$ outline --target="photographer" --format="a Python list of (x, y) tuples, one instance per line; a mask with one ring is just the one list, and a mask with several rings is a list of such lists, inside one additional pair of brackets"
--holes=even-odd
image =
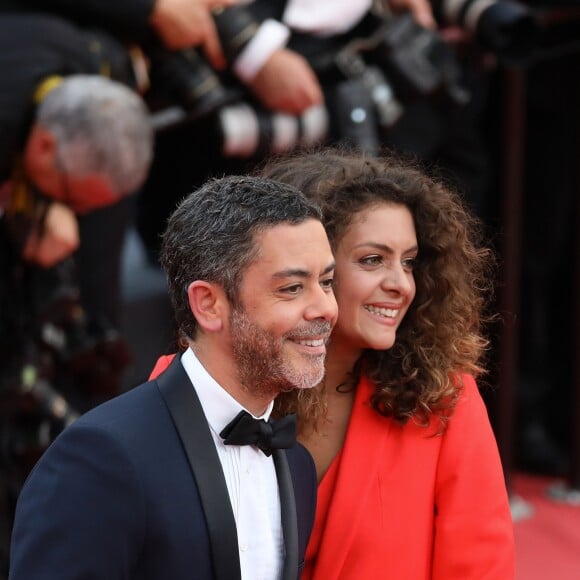
[[(501, 48), (495, 39), (500, 37), (507, 51), (508, 39), (525, 44), (522, 31), (507, 27), (513, 11), (523, 21), (523, 9), (509, 0), (487, 3), (480, 18), (486, 26), (485, 44), (481, 44), (481, 27), (469, 31), (457, 15), (452, 19), (445, 0), (391, 0), (383, 2), (368, 1), (356, 3), (321, 0), (310, 2), (303, 0), (255, 0), (246, 7), (263, 25), (234, 64), (234, 71), (253, 70), (249, 61), (252, 55), (259, 54), (266, 64), (249, 83), (250, 89), (266, 107), (294, 112), (303, 112), (303, 105), (297, 97), (290, 104), (284, 103), (300, 90), (287, 85), (305, 86), (304, 79), (283, 70), (270, 72), (274, 57), (267, 61), (267, 53), (275, 46), (283, 46), (311, 63), (320, 83), (330, 115), (329, 136), (336, 141), (347, 141), (372, 153), (383, 147), (389, 147), (437, 165), (463, 189), (477, 210), (482, 210), (487, 188), (484, 176), (489, 172), (488, 159), (476, 125), (485, 91), (485, 76), (473, 61), (482, 50)], [(432, 57), (434, 68), (441, 65), (441, 76), (450, 75), (453, 86), (434, 87), (432, 93), (412, 84), (421, 84), (430, 73), (418, 68), (428, 62), (413, 61), (413, 55), (429, 42), (429, 35), (417, 32), (417, 44), (405, 47), (407, 54), (388, 54), (387, 50), (396, 51), (405, 34), (401, 33), (391, 46), (378, 46), (372, 55), (369, 43), (381, 18), (387, 22), (387, 35), (404, 12), (409, 12), (420, 26), (433, 32), (433, 39), (440, 41), (430, 49), (424, 48), (425, 60)], [(350, 45), (362, 47), (359, 51), (365, 62), (376, 66), (375, 74), (383, 78), (376, 85), (378, 90), (392, 89), (395, 110), (385, 122), (375, 114), (373, 100), (357, 78), (343, 84), (336, 74), (325, 74), (322, 54), (336, 55)], [(366, 112), (366, 120), (357, 127), (348, 121), (348, 116), (358, 103)], [(467, 39), (473, 39), (473, 49), (461, 62), (453, 44), (459, 39), (460, 49), (465, 49)], [(496, 4), (500, 5), (498, 21), (507, 23), (501, 31), (494, 29), (495, 21), (487, 17), (487, 12), (497, 10)], [(279, 95), (271, 89), (277, 83), (276, 77), (285, 79)], [(469, 103), (469, 92), (459, 95), (463, 86), (473, 89), (474, 97)], [(274, 35), (272, 21), (279, 23), (281, 31)], [(464, 0), (467, 8), (483, 2)], [(377, 135), (372, 135), (374, 127), (379, 125)]]
[[(301, 3), (257, 0), (213, 12), (228, 66), (225, 72), (211, 79), (207, 73), (199, 74), (198, 88), (212, 87), (206, 100), (216, 105), (225, 100), (220, 84), (234, 96), (216, 113), (202, 118), (192, 115), (192, 108), (179, 97), (166, 103), (168, 108), (177, 105), (186, 110), (187, 120), (183, 125), (162, 126), (157, 135), (155, 161), (150, 177), (139, 199), (138, 230), (154, 261), (164, 218), (172, 209), (179, 191), (201, 182), (209, 175), (242, 172), (249, 169), (267, 153), (280, 153), (294, 146), (315, 144), (325, 137), (328, 127), (326, 109), (329, 91), (333, 90), (310, 62), (321, 54), (330, 54), (360, 32), (358, 24), (369, 13), (372, 2), (303, 2), (299, 8), (306, 14), (307, 28), (301, 31), (286, 19), (285, 5)], [(416, 21), (428, 27), (435, 27), (428, 0), (393, 0), (393, 10), (411, 10)], [(282, 127), (279, 144), (275, 136), (270, 140), (271, 124)], [(161, 124), (172, 124), (172, 116), (160, 117)], [(161, 186), (168, 193), (162, 198), (156, 193)], [(187, 150), (189, 155), (185, 158), (174, 152)]]
[[(134, 83), (130, 59), (124, 49), (113, 39), (97, 31), (82, 30), (59, 18), (33, 14), (0, 14), (0, 96), (0, 189), (5, 209), (4, 221), (12, 225), (16, 219), (43, 226), (42, 237), (33, 229), (20, 242), (24, 258), (49, 267), (75, 250), (80, 242), (81, 252), (94, 248), (92, 268), (105, 261), (111, 266), (106, 272), (112, 276), (100, 289), (86, 289), (94, 306), (94, 317), (116, 318), (112, 299), (104, 298), (115, 293), (118, 257), (107, 251), (119, 253), (125, 218), (131, 211), (130, 201), (121, 199), (138, 188), (145, 178), (151, 158), (152, 136), (147, 110), (139, 96), (130, 88)], [(100, 76), (108, 71), (112, 78), (79, 79), (72, 85), (62, 80), (77, 74)], [(80, 236), (73, 212), (80, 214)], [(89, 216), (88, 211), (103, 207), (94, 215)], [(47, 198), (58, 203), (47, 204)], [(98, 228), (94, 221), (103, 223)], [(86, 225), (87, 235), (82, 235)]]
[[(267, 108), (297, 114), (303, 113), (307, 107), (322, 103), (323, 92), (315, 73), (307, 62), (316, 57), (321, 52), (329, 52), (344, 44), (350, 36), (356, 36), (358, 27), (372, 8), (373, 0), (366, 0), (355, 3), (347, 1), (322, 1), (310, 2), (306, 0), (272, 1), (255, 0), (247, 8), (261, 23), (260, 29), (234, 63), (234, 70), (239, 78), (246, 82), (251, 90)], [(421, 25), (434, 28), (435, 23), (427, 0), (393, 0), (389, 3), (394, 11), (409, 10)]]
[[(107, 361), (98, 349), (114, 327), (119, 291), (120, 252), (127, 219), (132, 213), (133, 194), (145, 179), (152, 156), (152, 132), (148, 109), (133, 88), (131, 63), (121, 44), (97, 31), (82, 30), (64, 20), (48, 15), (1, 13), (0, 22), (0, 234), (0, 482), (10, 490), (0, 490), (3, 523), (10, 522), (10, 496), (16, 493), (33, 462), (25, 449), (46, 447), (55, 431), (93, 403), (92, 397), (111, 393), (91, 391), (91, 380), (102, 378), (101, 369)], [(64, 385), (60, 378), (66, 375), (70, 384)]]
[(96, 27), (107, 32), (124, 41), (141, 44), (146, 42), (153, 36), (158, 37), (166, 47), (173, 50), (196, 46), (201, 46), (210, 63), (217, 68), (223, 67), (223, 56), (210, 12), (213, 7), (233, 4), (236, 0), (86, 0), (80, 2), (73, 0), (0, 0), (0, 12), (36, 12), (51, 13), (68, 19), (86, 27)]
[[(127, 84), (131, 84), (131, 71), (128, 57), (118, 44), (100, 33), (81, 30), (60, 19), (44, 15), (2, 14), (0, 18), (0, 149), (0, 222), (1, 264), (0, 305), (2, 352), (2, 372), (9, 365), (20, 365), (27, 344), (35, 340), (40, 324), (41, 306), (27, 298), (35, 296), (32, 281), (57, 277), (56, 266), (76, 252), (74, 274), (67, 275), (66, 285), (80, 286), (79, 305), (91, 320), (113, 325), (118, 297), (120, 253), (126, 219), (131, 213), (131, 200), (128, 195), (136, 191), (146, 177), (151, 158), (152, 134), (148, 111), (142, 100)], [(46, 300), (60, 288), (58, 279), (37, 291), (41, 299)], [(91, 284), (93, 271), (101, 272), (102, 278)], [(109, 71), (115, 80), (101, 76), (103, 70)]]

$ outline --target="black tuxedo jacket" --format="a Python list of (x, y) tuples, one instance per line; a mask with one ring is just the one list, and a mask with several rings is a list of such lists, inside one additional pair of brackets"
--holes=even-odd
[[(12, 539), (10, 580), (38, 578), (60, 580), (87, 578), (108, 580), (211, 579), (234, 580), (240, 571), (235, 527), (223, 474), (207, 424), (191, 383), (177, 356), (175, 361), (157, 380), (145, 383), (87, 413), (64, 431), (50, 447), (36, 465), (19, 497)], [(287, 481), (291, 495), (290, 502), (282, 503), (283, 516), (297, 524), (293, 534), (283, 520), (287, 553), (294, 554), (285, 567), (297, 578), (313, 522), (316, 499), (316, 477), (312, 458), (303, 447), (298, 446), (277, 454), (277, 475), (289, 468)], [(183, 444), (184, 422), (195, 423), (193, 441)]]

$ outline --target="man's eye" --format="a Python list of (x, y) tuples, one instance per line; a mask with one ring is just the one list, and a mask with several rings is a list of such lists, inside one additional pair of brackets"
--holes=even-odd
[(296, 294), (300, 292), (302, 288), (302, 284), (293, 284), (293, 285), (285, 287), (281, 289), (281, 292), (288, 294)]
[(332, 290), (334, 287), (334, 280), (333, 278), (329, 278), (327, 279), (321, 280), (320, 284), (322, 288)]

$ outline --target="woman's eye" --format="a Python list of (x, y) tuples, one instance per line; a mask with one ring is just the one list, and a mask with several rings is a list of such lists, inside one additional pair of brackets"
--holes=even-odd
[(381, 256), (377, 255), (372, 255), (370, 256), (366, 256), (359, 260), (361, 264), (370, 266), (379, 265), (383, 262)]
[(408, 271), (413, 271), (415, 268), (417, 264), (417, 258), (407, 258), (402, 261), (403, 268)]

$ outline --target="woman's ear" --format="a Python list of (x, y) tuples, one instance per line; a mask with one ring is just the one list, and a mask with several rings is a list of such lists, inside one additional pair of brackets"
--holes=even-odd
[(191, 283), (188, 288), (188, 298), (190, 308), (199, 325), (204, 331), (211, 332), (220, 332), (224, 327), (224, 322), (227, 318), (228, 314), (228, 302), (223, 291), (220, 286), (204, 281), (197, 280)]

